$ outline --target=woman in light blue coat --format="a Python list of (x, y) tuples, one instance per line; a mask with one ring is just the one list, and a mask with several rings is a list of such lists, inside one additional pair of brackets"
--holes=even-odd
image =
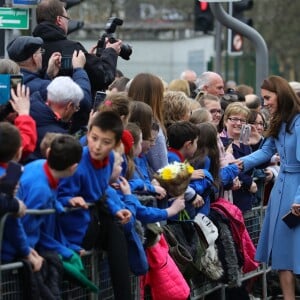
[(294, 214), (297, 202), (300, 209), (300, 100), (291, 88), (286, 80), (278, 76), (271, 76), (263, 81), (261, 88), (261, 93), (264, 100), (264, 105), (269, 111), (271, 115), (270, 125), (266, 134), (266, 138), (264, 143), (260, 149), (247, 156), (241, 158), (243, 170), (248, 170), (262, 163), (269, 161), (274, 154), (278, 153), (280, 157), (280, 171), (271, 193), (257, 249), (256, 260), (267, 263), (271, 263), (272, 269), (278, 270), (283, 295), (285, 300), (290, 300), (295, 299), (295, 283), (294, 274), (300, 274), (300, 226), (290, 229), (281, 218), (293, 208)]

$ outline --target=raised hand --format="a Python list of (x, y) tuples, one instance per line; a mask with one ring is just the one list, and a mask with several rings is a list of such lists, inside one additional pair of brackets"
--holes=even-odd
[(13, 108), (18, 114), (19, 115), (29, 115), (30, 107), (30, 92), (29, 87), (27, 87), (18, 83), (16, 90), (12, 89), (11, 90), (11, 94), (12, 98), (10, 102)]

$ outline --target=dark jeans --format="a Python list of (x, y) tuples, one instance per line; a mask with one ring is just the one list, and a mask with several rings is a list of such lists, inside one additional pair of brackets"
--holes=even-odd
[[(127, 244), (124, 232), (123, 225), (119, 223), (111, 214), (108, 210), (105, 204), (105, 201), (100, 200), (96, 205), (95, 210), (92, 211), (92, 218), (93, 226), (90, 226), (85, 237), (89, 236), (88, 243), (90, 247), (92, 239), (95, 247), (106, 251), (110, 270), (111, 279), (113, 287), (115, 299), (118, 300), (132, 300), (131, 293), (130, 272), (127, 248)], [(86, 239), (84, 239), (83, 246), (86, 250), (85, 246)], [(98, 229), (94, 229), (98, 227)]]

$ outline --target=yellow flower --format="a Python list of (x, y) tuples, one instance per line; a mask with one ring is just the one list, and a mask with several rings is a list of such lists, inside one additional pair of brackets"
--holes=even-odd
[(168, 168), (164, 168), (161, 173), (161, 178), (164, 180), (168, 180), (173, 179), (173, 175), (171, 170)]
[(173, 162), (158, 171), (159, 177), (163, 180), (169, 180), (174, 179), (180, 174), (186, 173), (190, 175), (194, 170), (194, 168), (187, 162), (182, 163), (178, 162)]
[(158, 170), (156, 174), (154, 174), (154, 178), (156, 178), (161, 185), (163, 187), (166, 189), (169, 195), (176, 196), (180, 195), (184, 193), (189, 183), (191, 175), (194, 169), (187, 161), (185, 162), (176, 162), (170, 163), (165, 167)]
[(194, 170), (194, 168), (190, 165), (188, 163), (187, 168), (187, 172), (190, 174), (192, 174)]

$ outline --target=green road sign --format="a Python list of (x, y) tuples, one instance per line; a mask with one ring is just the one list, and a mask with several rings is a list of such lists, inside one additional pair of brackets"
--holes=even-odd
[(28, 29), (29, 27), (29, 9), (9, 8), (0, 7), (0, 29)]

